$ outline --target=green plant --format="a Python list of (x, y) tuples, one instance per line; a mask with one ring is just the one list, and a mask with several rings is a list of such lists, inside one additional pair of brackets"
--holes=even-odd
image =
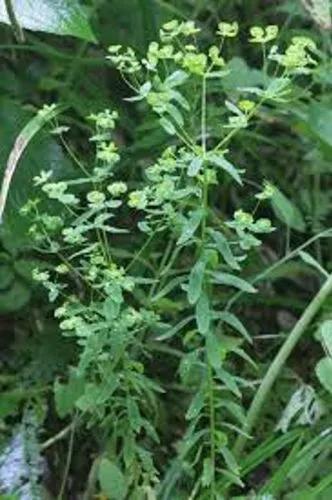
[[(138, 57), (132, 48), (110, 46), (108, 58), (118, 70), (134, 95), (126, 101), (137, 102), (149, 119), (156, 120), (164, 131), (165, 148), (152, 164), (139, 166), (129, 157), (130, 173), (121, 168), (121, 152), (114, 139), (117, 112), (107, 110), (90, 116), (96, 132), (90, 139), (96, 150), (94, 165), (90, 166), (74, 158), (82, 174), (69, 180), (52, 181), (52, 171), (43, 171), (33, 179), (41, 194), (27, 203), (21, 211), (34, 220), (30, 230), (37, 251), (49, 254), (49, 264), (34, 270), (34, 279), (45, 287), (64, 336), (74, 339), (79, 349), (77, 364), (71, 367), (66, 381), (59, 379), (54, 384), (55, 403), (60, 418), (74, 416), (75, 426), (83, 423), (94, 431), (100, 444), (99, 457), (90, 470), (89, 492), (93, 491), (98, 476), (101, 490), (111, 498), (140, 497), (157, 495), (165, 499), (182, 493), (190, 498), (220, 498), (232, 485), (244, 487), (241, 468), (232, 450), (236, 435), (247, 437), (245, 409), (242, 402), (242, 393), (255, 386), (253, 381), (234, 370), (235, 362), (255, 370), (257, 365), (244, 348), (252, 339), (241, 320), (229, 309), (234, 301), (233, 289), (240, 294), (254, 294), (258, 291), (246, 277), (246, 261), (261, 244), (261, 237), (274, 231), (269, 219), (258, 214), (267, 199), (282, 217), (298, 226), (298, 215), (277, 188), (262, 178), (263, 187), (249, 194), (245, 205), (237, 204), (231, 217), (219, 207), (219, 184), (242, 190), (247, 181), (243, 168), (232, 163), (232, 140), (246, 130), (263, 109), (265, 114), (291, 98), (296, 75), (308, 75), (315, 68), (318, 53), (313, 40), (302, 36), (294, 37), (284, 52), (274, 44), (279, 32), (275, 25), (250, 29), (250, 42), (261, 47), (263, 79), (259, 86), (237, 88), (237, 100), (225, 100), (220, 88), (230, 69), (222, 51), (238, 34), (238, 23), (219, 23), (216, 44), (201, 50), (197, 41), (199, 29), (194, 22), (181, 22), (174, 20), (162, 26), (159, 42), (151, 42), (145, 57)], [(153, 367), (155, 356), (180, 359), (178, 370), (184, 399), (181, 403), (181, 438), (176, 448), (176, 457), (170, 465), (159, 453), (163, 439), (160, 418), (160, 407), (170, 391), (162, 377)], [(221, 127), (211, 126), (212, 102), (220, 102)], [(42, 200), (46, 197), (58, 204), (60, 215), (44, 211)], [(69, 464), (68, 460), (61, 489), (63, 495)]]

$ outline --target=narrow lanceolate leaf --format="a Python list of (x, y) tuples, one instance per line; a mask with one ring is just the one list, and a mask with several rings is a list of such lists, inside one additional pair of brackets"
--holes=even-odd
[(237, 170), (233, 164), (232, 164), (221, 155), (215, 154), (211, 154), (208, 158), (213, 164), (219, 167), (230, 175), (237, 183), (241, 185), (243, 184), (240, 175), (239, 171)]
[(205, 386), (202, 386), (198, 392), (194, 397), (187, 411), (186, 415), (186, 419), (189, 420), (196, 418), (199, 414), (203, 407), (205, 402)]
[(176, 134), (176, 130), (174, 126), (171, 121), (164, 117), (160, 119), (159, 122), (163, 129), (170, 135), (174, 135)]
[(217, 369), (221, 367), (222, 359), (222, 347), (221, 343), (214, 333), (210, 332), (208, 332), (206, 340), (206, 349), (207, 355), (209, 362), (213, 368)]
[(175, 70), (171, 75), (166, 78), (165, 82), (168, 86), (173, 87), (175, 87), (181, 85), (187, 80), (189, 75), (185, 72), (182, 70)]
[(112, 500), (121, 500), (126, 497), (127, 489), (127, 485), (123, 474), (116, 464), (105, 458), (103, 458), (99, 464), (98, 475), (101, 490), (106, 496)]
[(8, 159), (2, 183), (0, 195), (0, 223), (1, 223), (6, 204), (8, 194), (11, 182), (19, 161), (24, 151), (32, 139), (46, 123), (51, 120), (61, 112), (63, 108), (53, 105), (51, 105), (44, 109), (40, 110), (36, 116), (29, 121), (18, 136)]
[(177, 245), (181, 245), (185, 243), (192, 238), (199, 226), (203, 217), (203, 213), (204, 213), (202, 209), (198, 209), (191, 213), (190, 217), (186, 221), (184, 224), (181, 235), (177, 242)]
[(235, 377), (231, 374), (222, 368), (219, 368), (216, 372), (216, 373), (218, 377), (230, 391), (231, 392), (236, 396), (240, 398), (241, 397), (241, 393), (238, 387)]
[(202, 293), (196, 305), (196, 309), (195, 313), (197, 326), (198, 330), (202, 335), (206, 335), (209, 329), (211, 318), (211, 314), (208, 297), (205, 293)]
[(188, 300), (190, 304), (195, 304), (198, 300), (201, 294), (206, 264), (203, 260), (199, 260), (194, 266), (191, 271), (189, 277), (188, 296)]
[(294, 203), (290, 200), (279, 190), (276, 187), (274, 193), (271, 199), (272, 207), (277, 217), (288, 226), (300, 232), (305, 231), (305, 222), (302, 215), (300, 211)]
[(217, 249), (225, 261), (231, 268), (236, 270), (240, 270), (240, 266), (237, 261), (233, 254), (229, 244), (227, 240), (223, 234), (217, 231), (211, 230), (210, 233), (215, 244)]
[(332, 357), (325, 357), (319, 361), (315, 368), (316, 374), (319, 380), (323, 386), (328, 392), (332, 394)]
[(252, 340), (248, 332), (240, 320), (233, 314), (226, 311), (218, 314), (218, 316), (222, 321), (226, 323), (237, 331), (247, 340), (252, 344)]
[(314, 268), (327, 278), (330, 274), (323, 268), (317, 260), (308, 253), (304, 251), (300, 251), (299, 254), (300, 257), (305, 263)]
[[(86, 13), (83, 7), (78, 0), (12, 0), (13, 9), (18, 23), (22, 28), (34, 31), (39, 31), (53, 33), (59, 35), (69, 35), (89, 41), (96, 41), (93, 33), (90, 27)], [(6, 9), (5, 0), (0, 0), (0, 22), (11, 25)]]
[(241, 278), (237, 277), (237, 276), (226, 273), (220, 272), (211, 272), (212, 281), (215, 283), (224, 285), (234, 287), (244, 292), (251, 293), (256, 293), (257, 291), (251, 284)]

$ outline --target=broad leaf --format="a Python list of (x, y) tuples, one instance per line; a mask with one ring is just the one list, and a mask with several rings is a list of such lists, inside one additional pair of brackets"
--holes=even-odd
[(67, 384), (62, 384), (56, 380), (54, 386), (54, 393), (56, 409), (58, 414), (61, 419), (71, 413), (75, 406), (75, 402), (81, 397), (84, 391), (85, 382), (83, 378), (77, 374), (77, 372), (73, 369), (71, 369), (69, 380)]
[(98, 473), (98, 477), (100, 485), (102, 492), (108, 496), (112, 500), (121, 500), (126, 497), (127, 489), (127, 485), (123, 474), (116, 464), (115, 464), (106, 458), (103, 458), (99, 465)]
[(331, 103), (328, 105), (321, 103), (315, 102), (309, 106), (308, 122), (313, 133), (319, 137), (322, 141), (326, 143), (330, 146), (332, 146), (332, 112)]
[[(27, 232), (30, 225), (29, 219), (20, 214), (20, 208), (31, 198), (40, 197), (40, 189), (33, 187), (33, 177), (39, 174), (42, 169), (53, 170), (52, 180), (57, 180), (74, 174), (71, 162), (65, 157), (61, 147), (49, 136), (41, 131), (30, 142), (23, 153), (12, 179), (9, 190), (2, 223), (0, 227), (2, 240), (5, 244), (6, 248), (10, 250), (29, 245), (32, 241)], [(3, 178), (4, 170), (16, 139), (22, 131), (22, 124), (28, 123), (31, 118), (31, 114), (21, 109), (20, 105), (8, 100), (0, 100), (0, 173)], [(51, 202), (47, 200), (47, 211), (51, 212), (50, 206)]]
[[(88, 19), (83, 6), (76, 0), (12, 0), (14, 10), (18, 23), (22, 28), (34, 31), (40, 31), (52, 33), (60, 35), (69, 35), (89, 41), (96, 41), (89, 24)], [(5, 0), (0, 0), (0, 22), (7, 24), (11, 24), (7, 14)]]
[(332, 358), (332, 320), (326, 320), (321, 326), (320, 330), (323, 341), (324, 346), (326, 349), (330, 357), (331, 356)]
[(332, 394), (332, 358), (330, 357), (325, 357), (319, 361), (315, 368), (316, 374), (319, 379), (319, 380), (325, 389)]

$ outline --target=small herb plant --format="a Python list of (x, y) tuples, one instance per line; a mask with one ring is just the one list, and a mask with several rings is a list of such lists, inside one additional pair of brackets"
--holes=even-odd
[[(234, 369), (238, 357), (242, 366), (255, 367), (255, 362), (246, 351), (252, 339), (241, 319), (233, 311), (235, 300), (243, 293), (254, 294), (258, 292), (247, 278), (246, 265), (249, 255), (274, 228), (269, 219), (260, 216), (261, 205), (274, 196), (275, 187), (261, 178), (262, 189), (252, 190), (245, 208), (239, 204), (230, 214), (222, 210), (218, 198), (220, 185), (233, 183), (239, 191), (247, 189), (246, 166), (232, 164), (232, 139), (271, 108), (287, 101), (292, 95), (294, 78), (311, 72), (315, 65), (315, 43), (306, 37), (294, 37), (284, 52), (277, 44), (278, 26), (251, 27), (248, 41), (261, 51), (265, 85), (238, 89), (239, 99), (225, 100), (221, 83), (229, 71), (226, 55), (239, 31), (238, 23), (221, 22), (218, 27), (215, 45), (201, 49), (200, 30), (194, 23), (174, 20), (161, 27), (159, 41), (150, 43), (146, 56), (139, 58), (132, 48), (110, 46), (108, 58), (128, 84), (129, 102), (138, 102), (148, 114), (152, 111), (165, 133), (165, 147), (159, 157), (141, 167), (131, 160), (129, 173), (122, 165), (122, 152), (115, 139), (118, 112), (107, 110), (92, 115), (88, 118), (96, 130), (90, 141), (96, 151), (94, 164), (88, 166), (76, 159), (82, 175), (66, 181), (53, 181), (51, 171), (43, 171), (33, 181), (41, 190), (39, 199), (30, 200), (22, 211), (34, 219), (29, 231), (40, 254), (49, 253), (54, 264), (34, 269), (34, 279), (45, 287), (64, 336), (75, 338), (78, 350), (77, 364), (69, 368), (67, 381), (56, 380), (54, 390), (57, 412), (61, 418), (75, 415), (75, 421), (93, 429), (102, 444), (100, 455), (93, 466), (101, 490), (112, 498), (173, 498), (180, 490), (189, 498), (220, 498), (231, 487), (244, 485), (240, 466), (232, 450), (235, 438), (242, 433), (246, 418), (241, 395), (254, 387), (254, 382)], [(171, 391), (159, 376), (151, 375), (151, 364), (173, 355), (178, 360), (175, 378), (184, 394), (181, 429), (177, 449), (169, 450), (160, 430), (160, 402)], [(220, 102), (219, 126), (215, 127), (216, 117), (210, 122), (210, 97)], [(45, 195), (58, 203), (58, 213), (46, 213), (42, 200)], [(160, 459), (160, 449), (167, 447), (167, 459)]]

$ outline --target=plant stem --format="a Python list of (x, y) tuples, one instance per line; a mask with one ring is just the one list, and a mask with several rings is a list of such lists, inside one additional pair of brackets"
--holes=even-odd
[(214, 384), (213, 373), (212, 368), (210, 363), (208, 363), (208, 368), (209, 390), (209, 406), (210, 428), (210, 457), (213, 470), (213, 475), (211, 483), (211, 500), (214, 500), (215, 496), (215, 463), (216, 459), (215, 454), (216, 456), (215, 449), (215, 416), (214, 393)]
[(12, 0), (5, 0), (5, 3), (6, 9), (13, 31), (18, 42), (24, 42), (25, 40), (24, 34), (22, 29), (17, 19), (12, 2)]
[[(207, 356), (206, 355), (208, 370), (208, 384), (209, 400), (210, 450), (210, 457), (213, 474), (211, 482), (210, 495), (211, 500), (214, 500), (216, 488), (215, 483), (215, 463), (216, 459), (215, 446), (215, 416), (214, 393), (214, 381), (212, 368)], [(207, 97), (206, 78), (204, 74), (202, 82), (201, 122), (201, 145), (203, 154), (203, 158), (205, 161), (207, 149), (207, 105), (206, 101)], [(202, 231), (201, 238), (201, 251), (204, 251), (206, 236), (207, 215), (208, 205), (208, 179), (206, 165), (204, 165), (203, 189), (202, 196), (202, 204), (204, 212), (203, 217), (201, 231)]]
[(41, 445), (41, 450), (44, 450), (48, 448), (60, 440), (67, 436), (67, 434), (71, 432), (73, 425), (73, 423), (72, 423), (66, 427), (60, 431), (60, 432), (53, 436), (43, 443)]
[(76, 424), (77, 422), (77, 416), (75, 416), (71, 426), (70, 433), (68, 449), (66, 462), (65, 464), (65, 468), (61, 485), (59, 493), (57, 497), (57, 500), (63, 500), (64, 495), (66, 487), (68, 476), (70, 469), (73, 453), (74, 441)]
[[(243, 429), (247, 434), (251, 432), (256, 422), (269, 395), (271, 389), (273, 385), (289, 356), (301, 337), (305, 332), (310, 323), (332, 290), (332, 273), (309, 304), (282, 346), (273, 361), (264, 377), (247, 413), (246, 424)], [(234, 448), (234, 453), (238, 458), (244, 449), (248, 438), (244, 435), (240, 435), (237, 439)]]

